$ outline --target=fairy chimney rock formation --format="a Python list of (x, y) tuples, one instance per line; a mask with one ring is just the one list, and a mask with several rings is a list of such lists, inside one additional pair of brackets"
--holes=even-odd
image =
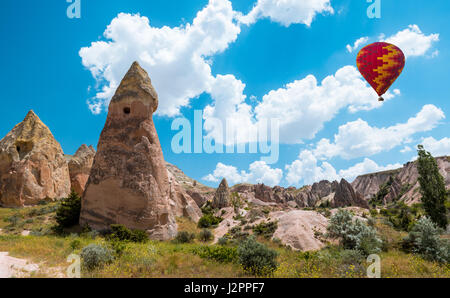
[(70, 191), (70, 180), (68, 168), (63, 151), (59, 143), (57, 142), (49, 129), (39, 118), (33, 111), (29, 111), (24, 120), (13, 128), (0, 142), (0, 206), (7, 207), (20, 207), (34, 205), (43, 200), (55, 200), (67, 196)]
[(158, 97), (147, 73), (136, 61), (126, 74), (111, 101), (105, 126), (101, 134), (90, 175), (83, 198), (80, 220), (80, 225), (88, 225), (95, 230), (108, 230), (111, 224), (122, 224), (129, 228), (147, 231), (151, 239), (160, 240), (172, 239), (176, 235), (177, 229), (174, 213), (169, 200), (170, 190), (168, 176), (161, 147), (152, 117), (158, 106)]
[(224, 177), (218, 188), (214, 197), (212, 207), (221, 209), (230, 206), (230, 192), (227, 181)]
[(70, 176), (71, 184), (71, 188), (81, 196), (83, 195), (85, 188), (87, 182), (90, 174), (90, 172), (96, 152), (94, 148), (91, 146), (88, 147), (87, 145), (83, 144), (77, 151), (74, 156), (69, 159), (68, 164)]

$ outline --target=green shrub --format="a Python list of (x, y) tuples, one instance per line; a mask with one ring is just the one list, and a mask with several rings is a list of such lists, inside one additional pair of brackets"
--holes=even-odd
[(198, 227), (201, 228), (208, 228), (217, 226), (223, 219), (219, 217), (217, 217), (211, 214), (206, 214), (201, 217), (198, 223)]
[(377, 217), (379, 213), (378, 213), (377, 209), (370, 209), (370, 215), (373, 217)]
[(125, 241), (121, 241), (117, 239), (113, 239), (115, 240), (110, 241), (110, 243), (109, 243), (116, 256), (118, 257), (122, 256), (127, 246), (127, 244)]
[(132, 230), (132, 235), (130, 240), (131, 242), (140, 243), (144, 243), (148, 242), (149, 238), (147, 233), (145, 231), (139, 230)]
[(353, 220), (353, 216), (350, 212), (341, 209), (330, 219), (330, 223), (327, 229), (327, 236), (335, 239), (339, 239), (342, 246), (346, 249), (358, 250), (367, 255), (381, 251), (382, 241), (378, 238), (374, 228), (370, 227), (360, 220)]
[(208, 229), (203, 229), (199, 234), (198, 238), (199, 238), (200, 241), (207, 242), (212, 240), (213, 239), (213, 235), (211, 231)]
[(61, 201), (59, 206), (56, 211), (56, 221), (60, 229), (61, 228), (66, 228), (71, 227), (78, 224), (81, 210), (81, 199), (76, 192), (72, 190), (71, 194), (66, 198)]
[(218, 244), (222, 246), (223, 246), (227, 245), (228, 241), (228, 238), (225, 236), (218, 239)]
[(276, 251), (269, 249), (267, 246), (256, 241), (253, 236), (241, 242), (237, 250), (239, 261), (245, 271), (253, 275), (259, 276), (268, 275), (272, 274), (278, 266), (276, 259), (278, 255)]
[(450, 245), (448, 240), (441, 240), (440, 237), (442, 230), (438, 228), (436, 224), (432, 222), (430, 218), (426, 217), (423, 217), (418, 220), (407, 237), (403, 241), (402, 246), (404, 250), (419, 254), (428, 260), (446, 263), (450, 262)]
[(195, 238), (195, 234), (184, 231), (180, 231), (182, 232), (178, 232), (175, 239), (175, 242), (180, 243), (188, 243), (192, 242)]
[(6, 222), (10, 223), (9, 227), (16, 227), (21, 220), (22, 218), (20, 214), (16, 214), (14, 215), (4, 219), (4, 222)]
[(277, 223), (275, 222), (271, 222), (265, 223), (263, 222), (253, 227), (253, 231), (256, 235), (261, 236), (262, 236), (267, 239), (268, 239), (272, 238), (273, 234), (274, 234), (278, 227)]
[(193, 254), (194, 253), (202, 258), (214, 260), (218, 262), (224, 263), (228, 263), (237, 262), (238, 259), (237, 250), (235, 247), (215, 246), (203, 246), (197, 248), (193, 250)]
[(70, 246), (72, 249), (73, 250), (79, 249), (81, 246), (81, 241), (77, 239), (73, 240), (70, 244)]
[(86, 269), (90, 271), (103, 266), (112, 262), (114, 258), (111, 250), (102, 246), (94, 244), (91, 244), (86, 247), (82, 249), (81, 256), (83, 261), (83, 265)]
[(147, 234), (145, 231), (135, 230), (131, 230), (122, 225), (111, 225), (110, 227), (111, 231), (107, 238), (108, 239), (112, 241), (115, 240), (123, 241), (127, 241), (139, 243), (146, 243), (149, 239)]

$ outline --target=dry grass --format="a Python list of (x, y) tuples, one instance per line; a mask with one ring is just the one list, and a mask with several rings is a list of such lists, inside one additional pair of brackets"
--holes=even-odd
[[(83, 270), (83, 277), (137, 278), (152, 277), (190, 277), (194, 278), (205, 277), (224, 278), (247, 277), (238, 264), (231, 263), (225, 264), (201, 258), (192, 251), (205, 244), (196, 241), (190, 244), (179, 244), (172, 242), (160, 242), (152, 241), (146, 244), (128, 243), (121, 257), (116, 257), (114, 262), (100, 269), (90, 272)], [(33, 263), (39, 264), (44, 270), (33, 275), (32, 277), (54, 277), (63, 275), (68, 265), (66, 259), (71, 253), (81, 254), (81, 248), (93, 243), (105, 246), (111, 245), (101, 237), (91, 238), (86, 235), (62, 237), (49, 235), (20, 237), (20, 231), (27, 229), (32, 230), (42, 226), (47, 227), (54, 224), (54, 213), (48, 213), (41, 215), (43, 207), (54, 206), (50, 205), (40, 206), (18, 210), (12, 209), (0, 209), (0, 227), (6, 228), (10, 223), (2, 220), (15, 215), (20, 218), (13, 229), (4, 231), (10, 235), (3, 234), (0, 238), (0, 251), (9, 252), (11, 256), (26, 259)], [(335, 246), (328, 247), (319, 252), (306, 253), (296, 252), (260, 237), (259, 241), (264, 243), (279, 253), (278, 260), (280, 266), (274, 273), (273, 278), (310, 278), (365, 277), (367, 264), (364, 258), (358, 260), (349, 258), (343, 250)], [(379, 233), (388, 243), (386, 247), (387, 251), (380, 254), (382, 262), (382, 277), (390, 278), (403, 277), (409, 278), (422, 277), (441, 277), (450, 278), (450, 266), (426, 261), (416, 256), (399, 251), (399, 243), (406, 233), (396, 231), (389, 226), (379, 221), (375, 225)], [(179, 230), (197, 234), (201, 231), (194, 222), (184, 218), (177, 218)], [(80, 242), (80, 246), (74, 250), (71, 245), (75, 240)], [(34, 221), (26, 223), (30, 218)]]

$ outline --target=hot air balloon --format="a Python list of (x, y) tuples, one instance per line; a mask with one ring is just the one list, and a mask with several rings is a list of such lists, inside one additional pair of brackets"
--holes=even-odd
[(382, 97), (401, 74), (405, 65), (405, 57), (402, 51), (397, 46), (384, 42), (376, 42), (365, 47), (358, 53), (357, 60), (357, 67), (362, 75), (377, 93), (379, 97), (379, 101), (384, 101), (383, 97)]

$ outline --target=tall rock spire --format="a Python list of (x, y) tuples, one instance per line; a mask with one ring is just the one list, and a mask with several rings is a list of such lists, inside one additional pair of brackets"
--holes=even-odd
[(53, 200), (62, 198), (70, 192), (70, 181), (68, 168), (65, 160), (63, 151), (59, 143), (57, 142), (49, 129), (39, 118), (33, 111), (29, 111), (24, 120), (13, 128), (0, 142), (0, 206), (9, 207), (21, 207), (36, 204), (45, 199), (49, 199)]
[(97, 151), (83, 198), (80, 223), (91, 227), (97, 230), (107, 230), (111, 224), (123, 224), (129, 228), (147, 231), (152, 239), (165, 240), (174, 237), (177, 230), (174, 211), (170, 205), (170, 187), (162, 151), (152, 117), (158, 106), (158, 98), (147, 73), (135, 62), (126, 74), (111, 101), (107, 119), (98, 144)]
[(230, 192), (228, 184), (226, 179), (224, 177), (218, 188), (214, 197), (213, 202), (213, 207), (221, 209), (222, 208), (228, 207), (231, 205)]

